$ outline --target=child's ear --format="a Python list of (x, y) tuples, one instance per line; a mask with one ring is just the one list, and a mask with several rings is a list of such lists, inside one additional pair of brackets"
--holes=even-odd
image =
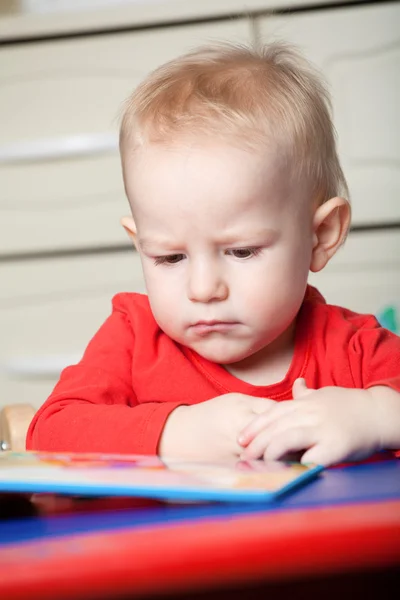
[(345, 240), (350, 225), (351, 211), (349, 202), (343, 198), (338, 197), (334, 197), (318, 207), (314, 214), (313, 223), (314, 242), (310, 267), (310, 271), (317, 272), (322, 270)]
[(131, 216), (126, 216), (121, 218), (121, 224), (127, 233), (134, 245), (137, 250), (137, 231), (136, 226), (134, 220)]

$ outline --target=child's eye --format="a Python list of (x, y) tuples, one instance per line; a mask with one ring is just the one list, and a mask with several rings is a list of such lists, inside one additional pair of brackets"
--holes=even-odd
[(156, 258), (155, 257), (154, 264), (157, 265), (164, 264), (169, 265), (173, 265), (178, 263), (184, 259), (185, 258), (185, 254), (172, 254), (170, 255), (161, 256)]
[(255, 247), (252, 247), (248, 248), (238, 248), (232, 249), (227, 251), (227, 255), (228, 253), (236, 258), (243, 259), (247, 259), (256, 256), (260, 253), (260, 248)]

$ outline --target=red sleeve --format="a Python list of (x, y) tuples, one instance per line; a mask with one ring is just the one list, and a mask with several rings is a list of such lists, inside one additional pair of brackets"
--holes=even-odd
[(132, 378), (132, 356), (135, 340), (134, 334), (128, 315), (114, 307), (113, 312), (90, 342), (82, 359), (78, 364), (65, 369), (51, 395), (35, 415), (28, 431), (26, 445), (28, 450), (156, 454), (159, 440), (167, 417), (181, 403), (163, 402), (149, 402), (138, 404), (133, 387)]
[(355, 386), (365, 389), (375, 386), (383, 385), (388, 386), (395, 390), (400, 392), (400, 337), (386, 329), (380, 326), (375, 318), (371, 317), (365, 325), (358, 330), (352, 338), (350, 343), (349, 352), (350, 367), (353, 375)]
[[(365, 389), (376, 386), (385, 385), (400, 393), (400, 337), (393, 333), (381, 327), (375, 318), (371, 317), (370, 321), (362, 328), (357, 331), (351, 342), (349, 355), (351, 368), (355, 382), (361, 381), (361, 387)], [(400, 459), (400, 449), (393, 453)]]

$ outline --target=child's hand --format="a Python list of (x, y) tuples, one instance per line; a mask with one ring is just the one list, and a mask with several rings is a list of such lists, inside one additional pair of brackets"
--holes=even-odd
[(293, 452), (305, 451), (301, 459), (302, 463), (312, 462), (328, 466), (346, 460), (359, 460), (380, 449), (381, 443), (378, 422), (379, 418), (377, 400), (369, 390), (350, 389), (337, 387), (327, 387), (317, 390), (308, 389), (303, 379), (297, 379), (293, 387), (293, 400), (274, 403), (261, 415), (257, 416), (240, 434), (239, 441), (244, 448), (241, 457), (245, 460), (261, 458), (273, 460), (280, 459)]
[(235, 393), (229, 393), (198, 404), (178, 407), (170, 415), (166, 423), (159, 445), (159, 453), (161, 457), (182, 457), (192, 460), (212, 460), (237, 459), (243, 450), (238, 441), (239, 432), (254, 419), (255, 415), (259, 415), (275, 405), (276, 401)]

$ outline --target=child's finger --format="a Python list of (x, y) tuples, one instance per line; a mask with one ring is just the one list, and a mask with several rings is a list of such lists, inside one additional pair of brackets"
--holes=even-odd
[(302, 464), (312, 463), (325, 466), (330, 466), (336, 463), (341, 462), (344, 458), (341, 454), (320, 444), (316, 444), (316, 445), (310, 448), (302, 455), (301, 460)]
[(284, 401), (280, 402), (274, 402), (274, 405), (268, 410), (264, 410), (264, 412), (255, 417), (239, 434), (238, 439), (238, 443), (243, 446), (245, 446), (251, 442), (254, 438), (257, 435), (271, 424), (277, 419), (287, 414), (291, 413), (294, 409), (294, 403), (291, 401)]
[[(300, 415), (300, 418), (293, 419), (293, 413), (290, 413), (261, 430), (248, 445), (241, 454), (241, 459), (252, 460), (263, 457), (270, 446), (274, 447), (274, 443), (278, 440), (289, 440), (289, 444), (292, 439), (296, 439), (296, 431), (311, 430), (311, 426), (306, 415)], [(304, 450), (304, 445), (299, 448), (294, 448), (293, 451)]]
[(292, 390), (293, 399), (296, 400), (300, 398), (302, 398), (309, 395), (313, 391), (312, 389), (307, 387), (306, 383), (304, 378), (299, 378), (295, 380), (293, 385)]
[(296, 452), (307, 450), (312, 447), (318, 442), (315, 433), (315, 429), (311, 427), (295, 427), (287, 430), (277, 435), (274, 435), (270, 442), (267, 446), (264, 453), (264, 460), (277, 460), (282, 459), (287, 455)]
[(268, 429), (264, 429), (255, 437), (243, 451), (240, 456), (241, 460), (245, 461), (249, 461), (256, 460), (263, 457), (264, 453), (270, 442), (271, 433)]

